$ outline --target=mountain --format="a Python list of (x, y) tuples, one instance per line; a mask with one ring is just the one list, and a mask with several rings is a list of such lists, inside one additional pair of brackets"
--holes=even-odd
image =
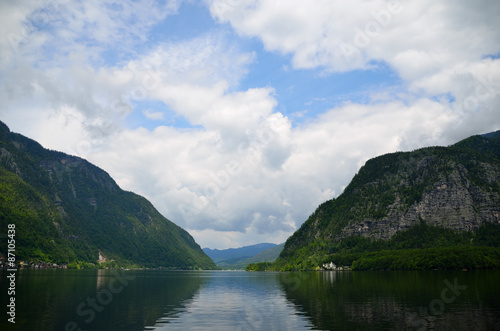
[(243, 269), (249, 264), (253, 263), (268, 262), (274, 262), (279, 256), (284, 247), (285, 243), (283, 243), (274, 247), (267, 249), (256, 255), (252, 257), (246, 259), (237, 264), (236, 267)]
[(278, 245), (271, 248), (267, 249), (256, 255), (244, 261), (245, 263), (268, 262), (274, 262), (279, 256), (284, 247), (285, 243), (283, 243)]
[(311, 269), (333, 259), (342, 260), (345, 266), (361, 256), (345, 257), (347, 253), (366, 253), (381, 250), (481, 246), (500, 246), (500, 131), (480, 136), (473, 136), (449, 147), (437, 147), (425, 148), (410, 152), (399, 152), (376, 157), (366, 162), (340, 196), (321, 204), (299, 229), (288, 239), (283, 250), (273, 267), (280, 270)]
[(243, 257), (224, 260), (217, 262), (217, 266), (226, 269), (238, 269), (242, 270), (246, 268), (250, 264), (260, 263), (264, 262), (269, 263), (274, 262), (279, 256), (284, 246), (283, 242), (282, 244), (266, 249), (252, 257)]
[(482, 136), (486, 138), (495, 139), (500, 139), (500, 130), (498, 131), (497, 131), (481, 135)]
[[(154, 267), (215, 269), (216, 266), (187, 232), (164, 217), (145, 198), (130, 192), (123, 191), (106, 172), (81, 158), (46, 149), (36, 142), (19, 134), (12, 133), (4, 123), (0, 122), (0, 229), (5, 232), (9, 224), (15, 224), (16, 257), (17, 261), (39, 260), (53, 263), (94, 264), (105, 261), (111, 266), (115, 264)], [(0, 255), (6, 256), (7, 248), (6, 239), (0, 242)]]
[[(253, 257), (262, 252), (266, 250), (277, 246), (276, 244), (268, 243), (261, 243), (254, 245), (241, 247), (239, 248), (233, 248), (221, 250), (216, 249), (204, 248), (203, 251), (220, 267), (230, 268), (231, 266), (236, 264), (249, 258)], [(246, 267), (244, 265), (242, 268)]]

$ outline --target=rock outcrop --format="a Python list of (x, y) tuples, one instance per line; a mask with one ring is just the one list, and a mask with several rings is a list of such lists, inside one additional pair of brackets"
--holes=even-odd
[(500, 224), (500, 131), (482, 136), (474, 136), (448, 147), (437, 147), (425, 148), (411, 152), (401, 152), (384, 155), (370, 160), (362, 167), (339, 197), (321, 204), (302, 226), (287, 241), (278, 261), (283, 265), (288, 261), (294, 261), (320, 251), (320, 247), (331, 246), (348, 238), (360, 236), (378, 240), (388, 240), (398, 232), (406, 230), (423, 221), (427, 224), (457, 231), (474, 231), (486, 223)]
[[(459, 231), (467, 231), (476, 230), (485, 222), (500, 223), (500, 193), (492, 189), (500, 180), (500, 165), (477, 161), (474, 166), (481, 174), (479, 178), (475, 180), (469, 178), (469, 170), (457, 160), (446, 158), (424, 156), (420, 160), (414, 159), (410, 162), (416, 162), (414, 167), (408, 164), (403, 167), (407, 170), (403, 173), (387, 174), (380, 180), (391, 184), (394, 197), (394, 202), (386, 207), (386, 216), (377, 219), (373, 217), (364, 219), (359, 222), (352, 222), (345, 227), (337, 239), (355, 235), (360, 235), (377, 239), (388, 239), (399, 231), (407, 229), (423, 219), (427, 224)], [(409, 205), (403, 202), (408, 199), (403, 192), (411, 186), (407, 179), (407, 178), (413, 176), (418, 178), (412, 185), (420, 185), (425, 184), (421, 193), (421, 198)], [(482, 184), (478, 184), (478, 179)]]

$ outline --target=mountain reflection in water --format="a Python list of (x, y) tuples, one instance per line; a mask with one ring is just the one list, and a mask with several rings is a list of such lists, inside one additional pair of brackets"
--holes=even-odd
[[(7, 323), (5, 312), (0, 317), (0, 329), (5, 330), (138, 330), (356, 330), (428, 330), (489, 330), (500, 329), (499, 271), (357, 272), (330, 271), (326, 272), (292, 272), (288, 273), (229, 271), (164, 271), (142, 270), (121, 271), (103, 270), (19, 270), (16, 281), (16, 324)], [(1, 274), (0, 292), (7, 293), (6, 271)], [(2, 295), (0, 300), (3, 307), (7, 304), (7, 296)]]

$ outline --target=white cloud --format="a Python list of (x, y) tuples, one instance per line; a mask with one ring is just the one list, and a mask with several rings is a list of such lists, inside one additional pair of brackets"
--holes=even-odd
[[(19, 51), (25, 51), (24, 56), (28, 55), (32, 52), (36, 52), (36, 56), (40, 57), (40, 50), (45, 54), (45, 61), (61, 61), (69, 54), (75, 52), (84, 52), (86, 57), (101, 62), (100, 52), (111, 46), (123, 52), (129, 53), (137, 43), (145, 41), (150, 28), (168, 15), (175, 14), (182, 0), (169, 0), (162, 2), (151, 0), (129, 1), (117, 2), (110, 0), (101, 1), (93, 0), (82, 2), (70, 0), (49, 0), (47, 1), (38, 1), (30, 3), (31, 12), (26, 13), (21, 24), (25, 27), (25, 36), (26, 43), (19, 44)], [(39, 45), (31, 45), (32, 40), (39, 37), (43, 37), (43, 43)]]
[[(135, 79), (136, 73), (128, 68), (102, 66), (104, 51), (126, 50), (133, 53), (136, 45), (144, 41), (150, 28), (168, 15), (174, 14), (182, 1), (175, 0), (161, 2), (145, 0), (116, 3), (112, 1), (86, 1), (82, 3), (69, 0), (49, 0), (45, 1), (21, 1), (0, 3), (0, 10), (2, 14), (0, 44), (0, 85), (0, 101), (2, 118), (13, 120), (12, 127), (56, 148), (76, 154), (91, 147), (122, 127), (126, 116), (132, 111), (133, 93), (136, 86), (143, 87)], [(47, 127), (58, 125), (75, 139), (51, 139), (40, 129), (29, 129), (39, 126), (41, 118), (61, 118)], [(83, 149), (74, 144), (75, 140), (85, 141)], [(74, 126), (77, 121), (82, 130), (69, 130)]]
[[(142, 45), (152, 26), (178, 10), (180, 2), (125, 1), (118, 4), (98, 1), (76, 2), (58, 0), (53, 7), (35, 1), (1, 2), (0, 9), (6, 16), (0, 25), (5, 34), (0, 35), (0, 116), (12, 129), (34, 138), (50, 148), (84, 156), (110, 173), (123, 188), (146, 196), (165, 216), (190, 231), (202, 246), (224, 248), (264, 242), (283, 242), (314, 210), (318, 204), (339, 194), (367, 159), (384, 153), (452, 143), (472, 134), (499, 129), (500, 85), (500, 59), (485, 56), (499, 53), (498, 1), (456, 2), (407, 1), (399, 3), (379, 0), (354, 2), (318, 0), (309, 2), (294, 0), (283, 1), (217, 0), (209, 2), (212, 15), (221, 22), (228, 22), (240, 35), (258, 37), (268, 50), (292, 56), (290, 69), (323, 68), (325, 72), (369, 69), (382, 62), (387, 63), (402, 80), (402, 84), (371, 95), (365, 104), (347, 102), (312, 118), (306, 110), (291, 116), (306, 118), (295, 127), (290, 118), (276, 110), (280, 109), (273, 86), (241, 88), (240, 84), (259, 59), (258, 54), (241, 48), (230, 32), (208, 31), (190, 39)], [(129, 116), (141, 102), (160, 102), (191, 124), (191, 128), (159, 126), (152, 130), (128, 126)], [(148, 106), (142, 113), (148, 119), (167, 122), (167, 114)], [(122, 49), (125, 54), (118, 63), (106, 65), (105, 52)]]
[[(292, 128), (288, 119), (277, 112), (270, 114), (257, 125), (255, 131), (248, 131), (245, 139), (241, 140), (237, 149), (225, 148), (230, 137), (221, 136), (217, 130), (199, 129), (184, 130), (160, 126), (151, 132), (144, 129), (124, 130), (98, 152), (91, 155), (92, 160), (108, 169), (122, 187), (133, 190), (148, 197), (163, 214), (191, 232), (202, 246), (217, 247), (234, 247), (236, 242), (248, 244), (257, 237), (262, 241), (277, 241), (270, 238), (282, 238), (294, 231), (320, 203), (339, 194), (367, 159), (381, 154), (401, 150), (410, 150), (430, 145), (451, 143), (443, 134), (443, 129), (456, 120), (456, 116), (439, 102), (420, 99), (409, 105), (397, 102), (368, 105), (348, 104), (329, 111), (313, 122), (298, 128)], [(217, 232), (218, 239), (211, 237)]]
[[(403, 80), (411, 92), (427, 97), (450, 93), (458, 102), (454, 107), (457, 114), (459, 105), (471, 95), (470, 90), (477, 86), (476, 77), (485, 77), (480, 68), (488, 68), (492, 81), (499, 81), (500, 62), (487, 57), (500, 54), (500, 2), (492, 0), (471, 1), (416, 1), (355, 0), (350, 2), (318, 0), (306, 2), (295, 0), (284, 1), (266, 0), (257, 2), (243, 1), (211, 0), (209, 4), (212, 16), (222, 22), (229, 22), (240, 35), (258, 37), (267, 49), (291, 55), (294, 68), (322, 68), (326, 71), (348, 71), (356, 69), (368, 70), (381, 62), (388, 64)], [(496, 87), (490, 96), (500, 93), (500, 88)]]
[[(266, 0), (257, 2), (245, 1), (209, 0), (212, 16), (223, 22), (229, 22), (240, 34), (259, 37), (268, 49), (293, 54), (293, 65), (298, 68), (307, 68), (323, 66), (330, 70), (341, 71), (368, 67), (371, 61), (383, 60), (395, 66), (405, 79), (410, 79), (427, 71), (465, 60), (477, 60), (486, 54), (497, 54), (500, 50), (498, 43), (492, 42), (500, 38), (500, 24), (497, 19), (500, 11), (500, 4), (493, 0), (485, 0), (477, 2), (463, 1), (408, 1), (358, 0), (347, 3), (340, 0), (318, 0), (306, 2), (296, 0), (282, 1)], [(357, 58), (347, 56), (341, 45), (357, 49), (361, 55)]]

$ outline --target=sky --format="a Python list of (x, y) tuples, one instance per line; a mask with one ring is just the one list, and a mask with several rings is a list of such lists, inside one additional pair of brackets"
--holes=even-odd
[(428, 146), (447, 146), (469, 136), (500, 130), (500, 2), (496, 0), (408, 0), (404, 1), (366, 0), (162, 0), (113, 1), (109, 0), (0, 0), (0, 118), (10, 129), (40, 142), (44, 147), (83, 157), (108, 172), (124, 190), (132, 191), (149, 199), (165, 217), (187, 230), (202, 247), (223, 249), (265, 242), (282, 243), (311, 215), (320, 203), (338, 196), (363, 164), (372, 157), (396, 151), (409, 151)]

